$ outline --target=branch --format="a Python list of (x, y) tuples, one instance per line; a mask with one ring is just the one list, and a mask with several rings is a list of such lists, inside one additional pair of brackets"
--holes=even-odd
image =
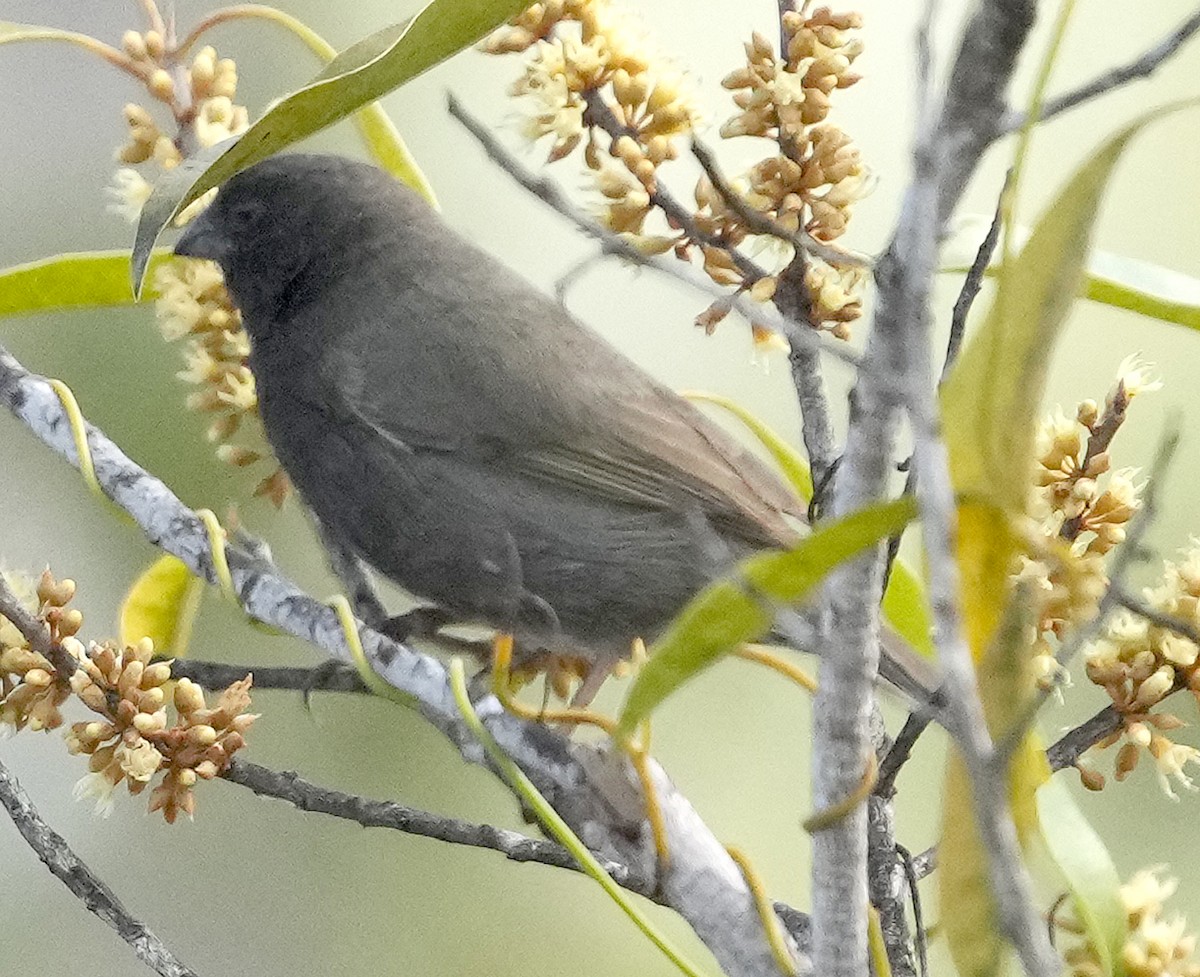
[(623, 258), (638, 266), (650, 268), (724, 302), (747, 318), (785, 336), (793, 346), (828, 354), (852, 366), (860, 366), (860, 356), (843, 342), (829, 340), (804, 323), (787, 318), (767, 304), (755, 302), (742, 293), (730, 293), (690, 265), (674, 259), (664, 259), (641, 252), (627, 239), (603, 226), (581, 211), (553, 181), (532, 173), (501, 145), (487, 126), (472, 116), (451, 93), (447, 98), (448, 111), (477, 141), (491, 160), (521, 186), (567, 219), (585, 234), (600, 242), (603, 252)]
[(1122, 715), (1111, 705), (1102, 709), (1091, 718), (1066, 733), (1046, 750), (1046, 756), (1051, 770), (1056, 772), (1066, 768), (1075, 766), (1085, 752), (1097, 743), (1121, 729), (1124, 722)]
[(993, 254), (997, 245), (1003, 224), (1003, 209), (1004, 197), (1010, 184), (1011, 171), (1006, 177), (1000, 193), (993, 219), (962, 284), (959, 295), (955, 301), (940, 382), (945, 381), (958, 355), (965, 333), (969, 312), (980, 290)]
[(820, 241), (802, 228), (794, 232), (784, 227), (770, 217), (748, 205), (741, 195), (732, 188), (721, 172), (711, 149), (698, 139), (692, 138), (691, 152), (725, 203), (752, 233), (774, 237), (789, 244), (798, 251), (814, 255), (831, 264), (842, 266), (869, 267), (872, 262), (864, 256), (845, 251), (832, 245)]
[(252, 673), (254, 690), (283, 690), (309, 693), (321, 691), (370, 694), (354, 668), (333, 660), (315, 668), (278, 666), (251, 666), (187, 659), (172, 659), (157, 657), (158, 661), (171, 661), (172, 679), (188, 678), (206, 689), (217, 690), (222, 689)]
[[(534, 862), (554, 867), (580, 871), (580, 867), (567, 850), (556, 842), (530, 837), (517, 832), (412, 808), (393, 801), (374, 800), (313, 784), (290, 771), (277, 771), (236, 758), (222, 777), (229, 782), (248, 788), (257, 795), (283, 800), (302, 811), (319, 813), (356, 822), (365, 827), (379, 827), (459, 845), (497, 851), (514, 862)], [(604, 868), (620, 886), (651, 899), (656, 897), (652, 880), (635, 875), (626, 865), (606, 860)]]
[[(1135, 80), (1147, 78), (1169, 58), (1175, 54), (1200, 28), (1200, 8), (1157, 44), (1133, 61), (1110, 70), (1078, 88), (1046, 101), (1040, 110), (1040, 123)], [(998, 135), (1004, 135), (1020, 130), (1027, 120), (1024, 112), (1011, 111), (999, 122)]]
[(0, 615), (6, 618), (18, 629), (33, 651), (47, 657), (51, 652), (51, 642), (49, 628), (25, 607), (1, 574), (0, 577)]
[(0, 802), (7, 811), (18, 831), (48, 869), (95, 915), (115, 931), (133, 950), (137, 958), (162, 977), (196, 977), (195, 972), (180, 962), (153, 932), (128, 912), (105, 883), (97, 877), (73, 851), (64, 838), (44, 821), (15, 777), (0, 762)]
[[(922, 119), (914, 156), (914, 172), (894, 235), (875, 271), (880, 298), (865, 358), (876, 373), (861, 377), (856, 388), (857, 415), (853, 420), (834, 498), (838, 510), (846, 513), (884, 494), (898, 427), (896, 403), (879, 388), (873, 377), (889, 369), (905, 379), (907, 406), (916, 441), (914, 454), (936, 637), (952, 730), (971, 777), (975, 812), (989, 865), (1000, 925), (1031, 977), (1052, 977), (1062, 968), (1037, 912), (1007, 802), (1005, 782), (992, 766), (993, 747), (984, 718), (958, 604), (959, 578), (955, 552), (956, 512), (945, 447), (938, 436), (929, 336), (929, 294), (939, 236), (997, 127), (1016, 60), (1026, 41), (1036, 8), (1032, 0), (984, 0), (967, 23), (935, 125)], [(826, 592), (832, 613), (828, 636), (839, 645), (829, 659), (837, 668), (822, 667), (814, 752), (814, 792), (832, 772), (844, 792), (847, 772), (861, 755), (862, 716), (874, 662), (873, 632), (878, 626), (874, 603), (882, 577), (878, 551), (837, 572)], [(849, 956), (845, 946), (863, 942), (861, 927), (847, 924), (847, 906), (859, 905), (853, 879), (861, 871), (860, 844), (848, 819), (835, 844), (818, 835), (814, 844), (814, 890), (820, 894), (828, 876), (840, 883), (831, 896), (814, 902), (814, 957), (819, 971), (833, 975), (863, 973), (866, 961)]]
[[(609, 747), (574, 743), (559, 731), (512, 717), (489, 695), (476, 708), (489, 731), (570, 825), (603, 858), (627, 865), (632, 872), (651, 878), (658, 869), (658, 895), (685, 918), (731, 977), (777, 975), (777, 966), (750, 892), (736, 863), (658, 766), (651, 763), (671, 856), (668, 867), (658, 866), (639, 778), (623, 754)], [(97, 428), (87, 425), (87, 437), (97, 478), (105, 494), (133, 517), (150, 541), (179, 558), (199, 577), (216, 582), (204, 524), (163, 483), (135, 464)], [(352, 660), (335, 613), (281, 576), (272, 565), (231, 545), (226, 553), (235, 593), (247, 615), (317, 646), (331, 656), (346, 662)], [(484, 752), (463, 722), (452, 697), (444, 665), (363, 626), (359, 637), (378, 675), (411, 699), (416, 709), (457, 747), (468, 763), (485, 764)], [(0, 399), (39, 438), (77, 467), (78, 460), (68, 420), (56, 395), (46, 379), (32, 374), (0, 347)]]

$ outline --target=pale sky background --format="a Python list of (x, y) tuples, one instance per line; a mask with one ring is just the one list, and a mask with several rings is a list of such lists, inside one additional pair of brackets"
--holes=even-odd
[[(108, 821), (69, 797), (85, 763), (67, 756), (59, 736), (23, 734), (0, 745), (0, 752), (45, 815), (134, 912), (201, 974), (379, 973), (668, 974), (672, 969), (588, 880), (545, 868), (512, 865), (490, 854), (306, 815), (224, 783), (201, 785), (196, 822), (168, 827), (139, 800), (122, 796)], [(70, 382), (87, 416), (195, 507), (239, 500), (250, 528), (269, 539), (283, 570), (320, 597), (336, 588), (295, 504), (278, 515), (247, 499), (252, 479), (216, 464), (202, 440), (203, 420), (182, 410), (179, 351), (161, 341), (148, 309), (2, 321), (0, 339), (30, 368)], [(0, 266), (66, 251), (128, 246), (132, 230), (103, 208), (114, 148), (125, 138), (120, 106), (140, 94), (124, 76), (72, 47), (33, 45), (0, 47)], [(656, 754), (720, 838), (749, 851), (774, 897), (806, 905), (809, 848), (798, 823), (808, 812), (808, 701), (773, 677), (727, 663), (665, 708), (655, 728)], [(435, 186), (447, 220), (544, 288), (594, 248), (494, 168), (443, 109), (448, 89), (517, 148), (519, 109), (505, 94), (519, 62), (467, 51), (384, 101)], [(418, 719), (383, 702), (318, 694), (307, 713), (296, 695), (264, 692), (247, 758), (329, 785), (455, 815), (521, 827), (513, 802), (487, 775), (468, 766)], [(0, 420), (0, 558), (8, 566), (75, 577), (89, 638), (111, 633), (121, 594), (155, 552), (133, 529), (96, 504), (75, 474), (6, 415)], [(668, 383), (732, 394), (792, 438), (798, 430), (785, 361), (754, 362), (745, 329), (731, 317), (710, 340), (690, 324), (705, 298), (609, 261), (595, 267), (568, 296), (570, 308)], [(1167, 415), (1182, 411), (1186, 431), (1152, 541), (1167, 556), (1200, 529), (1193, 487), (1200, 475), (1194, 378), (1200, 374), (1200, 337), (1131, 315), (1080, 303), (1054, 356), (1048, 406), (1103, 396), (1122, 357), (1141, 349), (1165, 388), (1137, 403), (1113, 450), (1118, 465), (1145, 465)], [(833, 120), (854, 137), (877, 181), (858, 209), (845, 243), (871, 253), (885, 243), (907, 175), (912, 111), (912, 32), (921, 4), (863, 0), (866, 80), (837, 98)], [(1097, 246), (1200, 277), (1200, 143), (1194, 110), (1158, 124), (1138, 139), (1119, 168), (1099, 223)], [(5, 819), (0, 819), (0, 973), (135, 977), (148, 971), (39, 864)], [(1124, 872), (1166, 861), (1185, 879), (1175, 904), (1200, 926), (1200, 856), (1193, 854), (1200, 795), (1165, 800), (1146, 764), (1131, 780), (1080, 800)], [(1153, 78), (1049, 124), (1036, 138), (1020, 207), (1026, 222), (1106, 135), (1150, 105), (1200, 95), (1200, 42), (1194, 42)], [(661, 46), (688, 68), (713, 129), (732, 111), (719, 78), (742, 62), (741, 43), (754, 28), (774, 36), (774, 2), (661, 0), (637, 5)], [(1061, 91), (1141, 52), (1191, 11), (1185, 0), (1130, 6), (1082, 0), (1050, 88)], [(222, 27), (210, 40), (241, 66), (240, 98), (254, 113), (316, 71), (302, 45), (269, 25)], [(250, 663), (316, 663), (310, 647), (248, 629), (229, 608), (209, 598), (194, 641), (194, 656)], [(138, 20), (138, 5), (124, 0), (0, 0), (0, 19), (85, 30), (113, 43)], [(941, 756), (932, 736), (900, 779), (900, 840), (916, 852), (935, 840)], [(339, 5), (311, 1), (282, 3), (340, 47), (411, 12), (416, 5), (369, 0)], [(989, 214), (1012, 148), (994, 147), (964, 201), (963, 214)], [(1071, 709), (1046, 713), (1046, 736), (1103, 705), (1099, 692), (1080, 687)], [(718, 145), (726, 173), (750, 164), (761, 147), (744, 139)], [(311, 145), (359, 153), (353, 130), (343, 124)], [(948, 2), (938, 32), (944, 53), (966, 5)], [(939, 283), (934, 304), (944, 324), (959, 283), (949, 276)], [(582, 170), (569, 160), (550, 172), (583, 198)], [(1045, 22), (1022, 69), (1022, 94), (1043, 47)], [(178, 21), (187, 26), (212, 6), (180, 0)], [(690, 936), (668, 912), (655, 914), (685, 944)], [(688, 193), (696, 173), (683, 163), (674, 187)], [(1194, 723), (1195, 706), (1181, 700), (1176, 711)], [(833, 390), (844, 389), (845, 374), (830, 366)]]

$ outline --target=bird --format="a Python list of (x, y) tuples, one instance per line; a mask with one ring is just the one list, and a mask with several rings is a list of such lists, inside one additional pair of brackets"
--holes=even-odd
[(524, 659), (559, 656), (582, 661), (588, 674), (576, 698), (585, 702), (638, 638), (651, 642), (701, 589), (751, 552), (794, 547), (806, 531), (806, 506), (777, 473), (701, 410), (650, 375), (562, 306), (452, 228), (419, 195), (374, 165), (335, 155), (288, 153), (255, 164), (226, 181), (210, 205), (186, 227), (173, 252), (218, 263), (250, 340), (249, 360), (266, 437), (300, 496), (331, 539), (455, 623), (481, 624), (512, 635)]

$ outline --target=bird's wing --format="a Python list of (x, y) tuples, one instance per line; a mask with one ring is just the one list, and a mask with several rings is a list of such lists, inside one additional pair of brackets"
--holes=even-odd
[[(481, 251), (437, 225), (421, 237), (425, 247), (412, 249), (400, 237), (385, 257), (389, 274), (346, 281), (345, 287), (373, 297), (380, 315), (359, 317), (351, 332), (327, 332), (331, 346), (321, 358), (337, 375), (327, 386), (359, 420), (413, 450), (454, 451), (605, 501), (684, 511), (692, 504), (719, 529), (756, 545), (786, 545), (796, 539), (795, 519), (804, 519), (804, 506), (769, 469), (701, 411), (660, 384), (554, 302)], [(438, 221), (423, 205), (405, 203), (407, 225)]]
[[(421, 384), (422, 393), (394, 378), (385, 384), (368, 363), (363, 388), (372, 390), (371, 396), (351, 397), (344, 407), (379, 435), (412, 451), (450, 452), (519, 473), (543, 484), (563, 486), (597, 500), (654, 509), (696, 510), (720, 530), (758, 546), (787, 546), (796, 539), (795, 521), (804, 519), (804, 506), (767, 467), (710, 418), (621, 359), (613, 363), (595, 362), (587, 380), (563, 390), (535, 384), (507, 398), (473, 365), (443, 380), (474, 392), (474, 396), (443, 397), (449, 386)], [(441, 369), (450, 359), (434, 357)], [(541, 366), (553, 371), (553, 362)]]

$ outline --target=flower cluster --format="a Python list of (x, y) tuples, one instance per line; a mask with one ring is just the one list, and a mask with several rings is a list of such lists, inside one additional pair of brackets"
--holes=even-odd
[[(197, 388), (187, 399), (188, 407), (213, 416), (206, 435), (216, 446), (219, 459), (240, 468), (273, 459), (259, 420), (255, 381), (248, 365), (249, 340), (242, 327), (240, 314), (232, 302), (219, 269), (213, 262), (181, 259), (162, 265), (154, 280), (159, 293), (157, 311), (160, 328), (167, 341), (186, 339), (186, 368), (177, 375)], [(289, 481), (279, 465), (259, 483), (254, 492), (280, 506), (289, 492)]]
[[(1049, 636), (1060, 638), (1072, 627), (1091, 616), (1108, 583), (1104, 557), (1126, 539), (1126, 526), (1141, 506), (1136, 470), (1111, 468), (1109, 448), (1136, 396), (1161, 388), (1138, 358), (1132, 355), (1120, 364), (1117, 380), (1101, 408), (1095, 401), (1083, 401), (1071, 417), (1058, 410), (1043, 422), (1038, 437), (1037, 470), (1030, 511), (1039, 524), (1040, 553), (1035, 545), (1024, 558), (1016, 578), (1033, 583), (1039, 612), (1036, 661), (1044, 679), (1058, 678)], [(1113, 769), (1118, 782), (1133, 773), (1144, 751), (1152, 756), (1162, 789), (1174, 799), (1173, 783), (1189, 790), (1196, 788), (1184, 768), (1190, 763), (1200, 763), (1200, 750), (1172, 741), (1167, 734), (1185, 724), (1171, 713), (1150, 711), (1172, 692), (1186, 687), (1200, 700), (1200, 669), (1196, 644), (1137, 615), (1125, 611), (1112, 617), (1101, 636), (1084, 651), (1087, 679), (1105, 690), (1123, 721), (1121, 728), (1095, 745), (1100, 750), (1120, 744)], [(1161, 585), (1145, 591), (1145, 602), (1162, 614), (1200, 628), (1200, 540), (1177, 562), (1166, 562)], [(1098, 791), (1106, 778), (1092, 766), (1077, 763), (1084, 785)]]
[[(77, 796), (95, 796), (99, 812), (111, 811), (115, 789), (124, 782), (131, 794), (140, 794), (161, 770), (163, 777), (150, 794), (150, 811), (161, 810), (169, 823), (181, 813), (191, 816), (195, 807), (193, 788), (198, 779), (212, 779), (228, 768), (231, 756), (245, 745), (244, 734), (258, 716), (247, 713), (251, 676), (229, 686), (209, 706), (200, 687), (182, 678), (170, 690), (171, 661), (153, 661), (154, 647), (149, 638), (123, 648), (113, 642), (93, 643), (87, 649), (76, 636), (84, 620), (79, 610), (67, 607), (76, 590), (73, 580), (56, 581), (48, 569), (25, 598), (27, 609), (47, 626), (50, 647), (61, 651), (58, 669), (48, 658), (32, 650), (20, 631), (0, 617), (0, 723), (16, 729), (51, 730), (64, 723), (61, 707), (72, 694), (97, 717), (72, 724), (65, 734), (70, 753), (89, 755), (89, 773), (77, 785)], [(168, 706), (174, 704), (175, 722), (168, 724)], [(13, 578), (9, 588), (18, 590), (21, 582)]]
[[(1122, 612), (1108, 625), (1103, 636), (1086, 651), (1086, 671), (1090, 680), (1104, 689), (1123, 718), (1123, 728), (1096, 745), (1099, 750), (1121, 743), (1115, 762), (1115, 777), (1121, 781), (1135, 769), (1143, 751), (1150, 752), (1163, 790), (1173, 798), (1172, 781), (1189, 790), (1197, 789), (1183, 768), (1189, 763), (1200, 763), (1200, 750), (1170, 740), (1166, 734), (1184, 723), (1171, 713), (1150, 711), (1175, 689), (1188, 689), (1200, 700), (1200, 650), (1195, 643), (1137, 616)], [(1196, 541), (1179, 562), (1166, 562), (1163, 580), (1157, 587), (1146, 590), (1144, 599), (1156, 610), (1195, 627), (1200, 625), (1200, 541)], [(1094, 787), (1104, 784), (1095, 771), (1087, 771)]]
[[(849, 262), (844, 267), (776, 250), (778, 270), (758, 268), (741, 249), (760, 233), (745, 226), (719, 189), (706, 176), (696, 185), (694, 211), (677, 200), (660, 184), (659, 167), (678, 157), (678, 137), (693, 133), (699, 120), (683, 72), (650, 47), (640, 26), (610, 0), (560, 0), (533, 5), (484, 43), (491, 53), (528, 52), (524, 72), (511, 91), (534, 105), (525, 128), (531, 140), (550, 139), (549, 161), (565, 158), (580, 145), (601, 197), (600, 221), (647, 253), (673, 252), (682, 260), (701, 259), (704, 270), (716, 283), (747, 291), (759, 302), (776, 299), (780, 271), (794, 260), (803, 263), (803, 273), (788, 278), (787, 288), (805, 292), (789, 306), (804, 309), (809, 323), (847, 337), (849, 323), (860, 315), (864, 270)], [(859, 80), (849, 68), (863, 47), (853, 33), (860, 25), (860, 16), (821, 8), (804, 14), (790, 12), (783, 15), (784, 52), (778, 55), (760, 34), (746, 45), (747, 63), (723, 80), (741, 111), (721, 128), (722, 136), (767, 136), (779, 150), (752, 168), (735, 191), (746, 206), (775, 222), (784, 233), (805, 232), (826, 243), (844, 234), (853, 202), (864, 193), (866, 178), (860, 156), (844, 132), (827, 123), (831, 93)], [(730, 310), (720, 301), (697, 318), (710, 331)], [(755, 340), (776, 343), (778, 338), (757, 327)], [(661, 227), (647, 226), (655, 215)]]
[(1103, 411), (1092, 399), (1082, 402), (1071, 417), (1057, 409), (1042, 422), (1038, 431), (1035, 478), (1028, 511), (1035, 522), (1015, 576), (1029, 588), (1037, 609), (1034, 666), (1040, 684), (1057, 682), (1062, 676), (1053, 655), (1051, 638), (1061, 639), (1068, 630), (1091, 617), (1108, 583), (1105, 562), (1106, 555), (1126, 538), (1126, 525), (1140, 507), (1139, 494), (1142, 487), (1133, 468), (1113, 469), (1108, 448), (1124, 420), (1128, 406), (1136, 395), (1157, 388), (1145, 380), (1143, 369), (1131, 358), (1120, 365), (1117, 381), (1107, 397)]
[[(189, 59), (172, 34), (152, 28), (144, 32), (127, 31), (121, 43), (132, 73), (143, 81), (152, 100), (150, 107), (133, 103), (124, 106), (127, 140), (117, 151), (117, 158), (127, 165), (116, 172), (111, 209), (134, 222), (151, 191), (153, 177), (180, 164), (185, 154), (217, 143), (248, 128), (248, 109), (235, 103), (238, 77), (235, 61), (219, 57), (212, 46), (204, 46)], [(184, 340), (185, 369), (177, 376), (198, 389), (187, 399), (189, 408), (214, 415), (207, 433), (220, 459), (239, 468), (272, 459), (258, 420), (254, 381), (247, 364), (249, 347), (238, 312), (226, 290), (219, 269), (211, 262), (178, 258), (159, 266), (153, 282), (159, 294), (156, 309), (161, 331), (168, 341)], [(278, 465), (258, 485), (255, 493), (280, 505), (288, 493), (289, 483)], [(176, 222), (185, 225), (211, 201), (215, 189), (185, 209)], [(155, 103), (171, 112), (171, 132), (164, 131), (151, 109)], [(150, 179), (134, 167), (150, 168)]]
[(483, 43), (488, 53), (528, 52), (523, 74), (512, 87), (512, 95), (525, 97), (532, 107), (524, 131), (533, 141), (552, 136), (549, 161), (565, 158), (586, 139), (585, 164), (594, 172), (604, 200), (604, 220), (612, 229), (640, 238), (657, 188), (657, 167), (679, 155), (675, 137), (691, 133), (698, 116), (682, 72), (652, 48), (636, 19), (607, 0), (568, 0), (532, 6)]
[[(1160, 868), (1140, 870), (1119, 890), (1129, 932), (1121, 953), (1122, 970), (1132, 977), (1200, 977), (1200, 961), (1195, 958), (1196, 936), (1188, 932), (1186, 920), (1178, 914), (1170, 918), (1165, 917), (1164, 904), (1175, 892), (1178, 880), (1159, 877)], [(1102, 963), (1100, 956), (1090, 942), (1079, 942), (1065, 949), (1064, 958), (1073, 977), (1097, 977), (1109, 971)], [(1073, 921), (1067, 927), (1080, 932), (1083, 928)]]
[[(116, 173), (113, 210), (135, 222), (151, 190), (151, 182), (133, 166), (147, 164), (161, 171), (175, 168), (184, 158), (183, 145), (192, 149), (208, 147), (248, 128), (248, 113), (244, 106), (234, 104), (237, 82), (236, 64), (229, 58), (218, 59), (214, 47), (203, 47), (185, 68), (183, 64), (184, 53), (175, 47), (173, 38), (152, 29), (145, 32), (127, 31), (121, 45), (130, 62), (132, 73), (142, 79), (151, 98), (171, 111), (175, 134), (164, 133), (149, 108), (132, 102), (124, 106), (127, 140), (117, 151), (117, 160), (127, 165)], [(207, 203), (207, 199), (180, 216), (183, 224)]]
[[(773, 139), (779, 150), (752, 167), (745, 178), (744, 202), (789, 232), (805, 231), (825, 243), (844, 235), (855, 203), (867, 189), (867, 173), (858, 151), (847, 134), (827, 121), (833, 91), (850, 87), (861, 78), (851, 67), (864, 48), (855, 32), (863, 25), (859, 13), (836, 14), (824, 6), (807, 13), (787, 12), (782, 18), (785, 48), (780, 55), (766, 38), (756, 33), (745, 46), (746, 64), (728, 75), (721, 84), (732, 91), (739, 112), (720, 127), (723, 138), (750, 136)], [(839, 266), (811, 257), (805, 271), (809, 323), (847, 339), (850, 323), (862, 315), (861, 290), (867, 278), (862, 267)], [(737, 241), (749, 233), (707, 178), (700, 179), (695, 192), (696, 202), (717, 230)]]
[[(32, 649), (22, 633), (7, 619), (0, 617), (0, 728), (46, 730), (58, 728), (63, 722), (60, 707), (70, 694), (70, 687), (58, 676), (49, 659)], [(21, 597), (26, 609), (48, 627), (50, 642), (54, 644), (73, 637), (83, 624), (83, 615), (76, 609), (67, 607), (75, 594), (75, 582), (69, 579), (57, 581), (47, 568), (34, 589), (21, 576), (5, 573), (4, 578), (10, 588)]]
[(124, 782), (131, 794), (140, 794), (159, 771), (165, 771), (162, 780), (151, 792), (149, 810), (161, 810), (166, 820), (173, 823), (181, 812), (191, 817), (195, 809), (194, 785), (198, 779), (211, 779), (227, 769), (232, 755), (245, 744), (244, 734), (258, 716), (244, 712), (250, 703), (250, 676), (224, 689), (210, 708), (201, 689), (186, 678), (178, 681), (169, 697), (176, 711), (176, 722), (168, 727), (168, 684), (171, 674), (170, 662), (153, 662), (153, 643), (147, 638), (135, 645), (120, 649), (114, 643), (94, 644), (85, 652), (77, 640), (67, 649), (81, 665), (70, 679), (72, 691), (101, 718), (73, 724), (67, 735), (68, 751), (88, 755), (90, 772), (77, 786), (77, 796), (96, 796), (98, 811), (111, 811), (115, 788)]

